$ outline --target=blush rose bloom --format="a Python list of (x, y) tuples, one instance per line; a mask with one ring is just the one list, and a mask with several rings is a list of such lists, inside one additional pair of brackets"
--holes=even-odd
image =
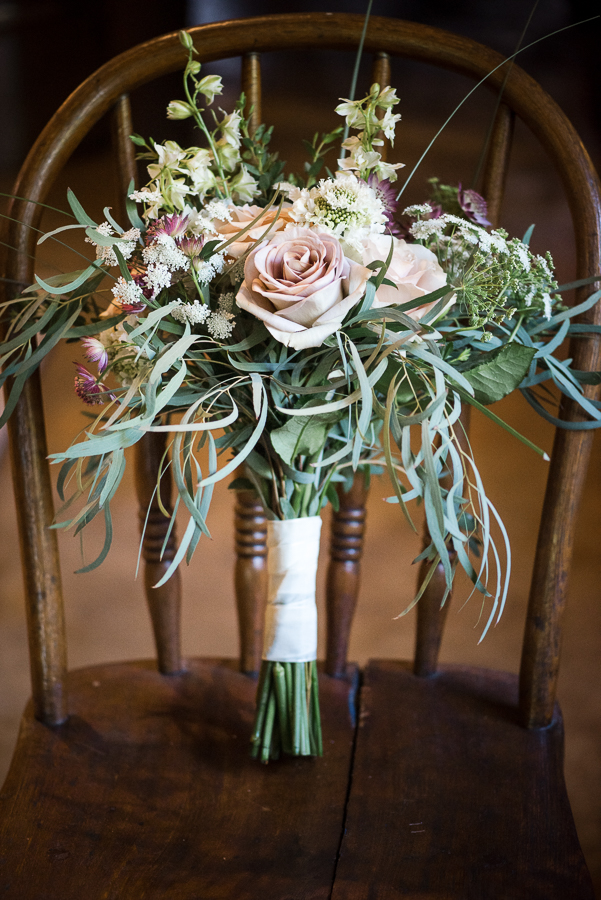
[(297, 226), (278, 233), (250, 253), (245, 263), (245, 278), (236, 299), (237, 305), (262, 320), (274, 338), (295, 350), (320, 346), (327, 337), (339, 329), (345, 316), (362, 298), (371, 271), (360, 264), (346, 258), (337, 237)]
[[(382, 234), (370, 236), (362, 241), (363, 250), (362, 261), (366, 266), (375, 260), (386, 261), (390, 252), (391, 239), (394, 247), (391, 262), (385, 277), (394, 283), (395, 287), (383, 283), (377, 290), (372, 307), (374, 309), (406, 303), (438, 289), (447, 284), (447, 275), (440, 266), (434, 253), (420, 244), (408, 244), (403, 240)], [(427, 313), (438, 301), (434, 301), (406, 312), (407, 315), (417, 321)]]
[[(278, 209), (272, 206), (264, 211), (258, 222), (238, 240), (234, 241), (226, 248), (225, 253), (233, 259), (237, 259), (244, 255), (254, 244), (261, 240), (276, 218)], [(213, 224), (219, 235), (224, 240), (228, 240), (245, 228), (263, 211), (260, 207), (252, 205), (246, 205), (237, 207), (230, 207), (232, 221), (214, 219)], [(289, 211), (291, 204), (284, 204), (275, 222), (266, 239), (281, 230), (292, 221)]]

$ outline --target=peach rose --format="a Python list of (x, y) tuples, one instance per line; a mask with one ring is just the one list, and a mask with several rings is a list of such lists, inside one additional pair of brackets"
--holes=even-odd
[(339, 329), (345, 316), (363, 296), (367, 281), (372, 273), (365, 267), (345, 257), (338, 239), (333, 236), (298, 226), (277, 233), (250, 253), (245, 263), (245, 278), (236, 299), (238, 306), (263, 320), (271, 334), (280, 342), (295, 349), (320, 346), (327, 337)]
[[(363, 248), (362, 259), (365, 266), (375, 260), (386, 260), (390, 252), (390, 242), (393, 241), (394, 248), (391, 262), (385, 277), (394, 283), (395, 287), (383, 283), (377, 290), (372, 307), (374, 309), (406, 303), (438, 289), (447, 283), (447, 275), (440, 266), (433, 252), (419, 244), (408, 244), (404, 241), (387, 235), (373, 235), (362, 241)], [(418, 321), (435, 303), (428, 303), (407, 312), (407, 315)]]
[[(231, 243), (225, 251), (230, 258), (238, 259), (258, 241), (261, 240), (276, 218), (279, 207), (272, 206), (265, 210), (257, 223), (238, 240)], [(230, 208), (232, 216), (232, 221), (222, 220), (213, 220), (213, 224), (219, 234), (224, 240), (228, 240), (250, 224), (262, 211), (260, 207), (245, 205)], [(284, 204), (275, 224), (269, 232), (269, 237), (281, 230), (292, 221), (289, 212), (290, 204)]]

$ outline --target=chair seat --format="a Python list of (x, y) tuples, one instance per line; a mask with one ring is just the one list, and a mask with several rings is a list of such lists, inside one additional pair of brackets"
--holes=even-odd
[(445, 667), (431, 678), (414, 677), (407, 663), (373, 660), (366, 668), (360, 699), (360, 716), (350, 798), (332, 900), (440, 900), (454, 897), (463, 900), (557, 900), (594, 899), (594, 892), (577, 837), (563, 778), (563, 724), (558, 706), (550, 728), (529, 732), (517, 723), (517, 678), (508, 674), (466, 667)]
[(574, 827), (563, 778), (563, 730), (559, 709), (552, 727), (529, 733), (517, 723), (517, 681), (508, 674), (450, 666), (431, 678), (416, 678), (405, 663), (372, 661), (365, 671), (354, 757), (356, 667), (349, 667), (345, 680), (320, 676), (325, 752), (323, 759), (285, 759), (265, 767), (250, 759), (248, 752), (256, 681), (238, 672), (234, 661), (194, 660), (180, 676), (161, 676), (151, 661), (85, 668), (69, 674), (70, 719), (63, 725), (52, 729), (34, 720), (31, 707), (26, 710), (13, 763), (0, 798), (0, 897), (45, 900), (168, 898), (172, 900), (327, 900), (431, 900), (444, 898), (518, 900), (592, 900), (594, 895)]
[(0, 897), (42, 900), (135, 900), (139, 898), (261, 900), (326, 900), (330, 895), (342, 829), (354, 735), (354, 706), (357, 669), (350, 666), (346, 680), (320, 676), (325, 754), (322, 759), (287, 759), (265, 767), (250, 759), (248, 737), (252, 723), (256, 682), (237, 671), (235, 661), (193, 660), (181, 675), (162, 677), (150, 661), (85, 668), (70, 673), (68, 681), (70, 717), (62, 726), (50, 728), (33, 719), (31, 704), (25, 712), (15, 756), (0, 798)]

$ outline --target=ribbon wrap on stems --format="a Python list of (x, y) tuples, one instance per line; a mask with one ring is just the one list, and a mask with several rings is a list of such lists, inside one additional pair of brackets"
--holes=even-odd
[(316, 663), (317, 641), (317, 613), (315, 601), (315, 590), (321, 526), (321, 518), (317, 516), (296, 519), (268, 521), (267, 545), (268, 595), (265, 618), (263, 659), (257, 694), (257, 707), (251, 740), (252, 748), (251, 755), (265, 763), (279, 758), (281, 753), (297, 756), (321, 756), (323, 751), (318, 694), (318, 679)]
[(268, 595), (265, 616), (263, 659), (281, 662), (308, 662), (316, 659), (317, 647), (317, 611), (315, 601), (315, 589), (319, 550), (319, 543), (322, 521), (319, 516), (294, 519), (267, 521), (267, 547)]

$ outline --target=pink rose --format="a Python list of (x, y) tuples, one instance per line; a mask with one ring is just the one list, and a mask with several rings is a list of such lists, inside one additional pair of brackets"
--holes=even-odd
[(364, 294), (366, 283), (372, 272), (361, 265), (345, 257), (339, 241), (333, 236), (302, 227), (290, 227), (286, 231), (277, 233), (250, 253), (245, 263), (245, 278), (236, 299), (238, 306), (263, 320), (271, 334), (280, 342), (295, 349), (320, 346), (325, 338), (339, 329), (345, 316)]
[[(227, 255), (235, 259), (240, 258), (247, 251), (269, 231), (268, 238), (279, 231), (292, 221), (289, 212), (290, 204), (283, 206), (275, 224), (270, 228), (277, 215), (278, 207), (269, 207), (254, 226), (237, 240), (233, 241), (226, 249)], [(230, 207), (232, 218), (231, 222), (224, 220), (214, 220), (213, 224), (219, 234), (224, 240), (228, 240), (245, 228), (262, 212), (261, 208), (257, 206), (244, 205), (239, 207)]]
[[(391, 262), (385, 277), (394, 283), (395, 287), (384, 284), (377, 289), (372, 308), (376, 309), (405, 303), (436, 290), (447, 283), (447, 276), (439, 264), (433, 252), (419, 244), (408, 244), (404, 241), (387, 235), (373, 235), (362, 241), (363, 249), (362, 258), (365, 266), (375, 260), (387, 261), (392, 239), (394, 248)], [(435, 303), (427, 303), (406, 313), (417, 322)]]

